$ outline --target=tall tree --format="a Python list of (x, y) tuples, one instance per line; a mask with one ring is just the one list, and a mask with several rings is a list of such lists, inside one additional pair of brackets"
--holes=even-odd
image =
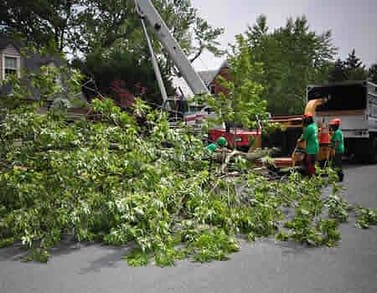
[(356, 53), (354, 48), (348, 55), (347, 59), (345, 60), (345, 64), (347, 68), (352, 69), (363, 68), (365, 67), (359, 57), (356, 56)]
[(329, 73), (329, 82), (340, 82), (346, 80), (347, 78), (346, 70), (344, 61), (342, 61), (339, 57), (333, 65)]
[(305, 17), (301, 17), (294, 19), (288, 19), (286, 25), (270, 32), (267, 25), (266, 17), (260, 16), (254, 26), (248, 28), (245, 34), (252, 58), (257, 62), (263, 63), (263, 77), (261, 81), (264, 88), (262, 97), (269, 102), (267, 107), (270, 112), (274, 114), (287, 114), (302, 113), (306, 99), (305, 95), (306, 91), (306, 86), (310, 83), (322, 82), (326, 80), (328, 68), (331, 61), (336, 50), (332, 44), (331, 39), (331, 32), (327, 31), (321, 34), (317, 34), (309, 29), (309, 25)]
[[(135, 80), (129, 80), (130, 74), (120, 74), (120, 72), (133, 72), (139, 79), (140, 83), (148, 84), (149, 89), (156, 88), (157, 84), (150, 84), (152, 69), (148, 70), (146, 65), (150, 60), (150, 56), (143, 33), (139, 17), (136, 12), (134, 1), (126, 0), (74, 0), (70, 1), (64, 0), (49, 1), (39, 0), (34, 1), (18, 0), (9, 0), (0, 2), (0, 14), (1, 24), (9, 31), (15, 31), (36, 47), (49, 47), (56, 51), (67, 53), (67, 56), (78, 56), (82, 68), (92, 77), (96, 79), (101, 91), (108, 93), (112, 82), (117, 80), (126, 85), (129, 92), (135, 94), (134, 89)], [(206, 21), (199, 16), (197, 10), (192, 7), (190, 0), (157, 0), (153, 2), (170, 29), (172, 33), (191, 60), (197, 59), (204, 50), (208, 50), (217, 56), (223, 52), (219, 48), (218, 36), (222, 34), (223, 29), (213, 27)], [(164, 55), (164, 51), (156, 38), (152, 35), (153, 43), (164, 78), (168, 82), (174, 72), (174, 65), (171, 60)], [(117, 64), (118, 73), (110, 73), (107, 64)], [(115, 79), (104, 85), (103, 80), (108, 80), (108, 75), (103, 79), (104, 73), (113, 74)], [(125, 58), (121, 57), (122, 62), (116, 63), (121, 55), (129, 57)], [(93, 59), (98, 61), (93, 71)], [(152, 100), (158, 101), (158, 97), (152, 94)], [(125, 62), (126, 58), (133, 62)], [(119, 65), (124, 65), (120, 70)], [(152, 90), (149, 94), (156, 91)], [(119, 58), (114, 60), (110, 58)]]
[(369, 70), (369, 78), (373, 83), (377, 84), (377, 63), (376, 63), (372, 65)]
[[(34, 1), (20, 0), (9, 0), (0, 2), (0, 25), (4, 26), (9, 30), (16, 32), (38, 47), (53, 44), (58, 51), (66, 50), (70, 54), (77, 52), (85, 55), (101, 47), (108, 49), (115, 44), (120, 43), (131, 50), (140, 49), (143, 45), (141, 25), (138, 16), (135, 11), (135, 2), (128, 0), (110, 0), (106, 1), (98, 0), (62, 0), (50, 1), (38, 0)], [(218, 36), (223, 33), (222, 29), (214, 28), (198, 15), (197, 10), (192, 7), (190, 0), (158, 0), (153, 2), (163, 18), (170, 28), (172, 33), (188, 53), (198, 57), (205, 48), (217, 55), (222, 53), (218, 48)]]
[(365, 66), (362, 62), (360, 58), (356, 56), (356, 54), (355, 49), (353, 49), (344, 62), (346, 75), (347, 80), (363, 80), (367, 78), (368, 74), (367, 69), (366, 71)]
[(24, 38), (28, 43), (37, 47), (47, 47), (60, 52), (73, 41), (75, 27), (79, 25), (77, 21), (78, 12), (82, 1), (78, 0), (72, 0), (68, 1), (64, 0), (48, 1), (38, 0), (34, 1), (22, 0), (8, 0), (0, 2), (0, 24), (8, 30)]
[(207, 102), (212, 106), (218, 115), (220, 121), (225, 121), (251, 128), (257, 126), (257, 119), (262, 119), (267, 117), (266, 106), (266, 101), (261, 98), (263, 87), (260, 81), (262, 78), (262, 64), (254, 61), (247, 44), (247, 39), (238, 34), (236, 44), (232, 47), (232, 51), (228, 57), (228, 61), (231, 69), (231, 79), (226, 81), (223, 77), (218, 77), (220, 83), (225, 90), (216, 97), (209, 97)]

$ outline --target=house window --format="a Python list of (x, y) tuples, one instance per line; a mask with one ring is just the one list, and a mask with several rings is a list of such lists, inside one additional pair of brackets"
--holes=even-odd
[(18, 64), (19, 60), (18, 57), (6, 56), (5, 55), (3, 61), (4, 61), (3, 77), (4, 79), (8, 77), (10, 75), (19, 75), (18, 68), (19, 68)]

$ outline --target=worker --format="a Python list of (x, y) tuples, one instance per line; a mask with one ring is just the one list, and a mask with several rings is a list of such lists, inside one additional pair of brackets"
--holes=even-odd
[(332, 164), (337, 173), (339, 181), (342, 182), (344, 178), (344, 175), (342, 165), (342, 156), (345, 150), (344, 143), (344, 138), (343, 133), (340, 128), (341, 120), (337, 118), (332, 120), (329, 122), (332, 133), (333, 132), (331, 140), (331, 146), (333, 150), (333, 153)]
[(228, 143), (226, 139), (222, 136), (220, 136), (216, 141), (216, 142), (209, 144), (206, 148), (207, 152), (211, 153), (210, 154), (210, 162), (209, 169), (213, 168), (212, 167), (212, 162), (217, 161), (215, 162), (223, 163), (225, 162), (226, 156), (229, 151), (226, 147)]
[(318, 132), (318, 128), (316, 124), (313, 119), (313, 115), (310, 113), (306, 113), (304, 116), (303, 126), (304, 124), (304, 130), (303, 134), (299, 140), (299, 141), (305, 141), (306, 147), (305, 145), (305, 150), (304, 165), (306, 173), (310, 176), (314, 176), (316, 171), (315, 167), (316, 159), (319, 149)]
[(227, 140), (222, 136), (220, 136), (216, 141), (216, 142), (210, 144), (206, 147), (206, 151), (207, 150), (212, 153), (218, 151), (227, 146)]

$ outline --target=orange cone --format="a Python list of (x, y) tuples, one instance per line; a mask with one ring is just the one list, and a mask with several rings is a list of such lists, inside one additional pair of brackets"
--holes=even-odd
[(330, 157), (331, 147), (330, 148), (331, 141), (331, 137), (329, 131), (329, 129), (326, 124), (322, 124), (318, 134), (318, 139), (320, 148), (317, 156), (317, 160), (320, 161), (328, 161)]
[(325, 145), (330, 144), (331, 140), (330, 133), (329, 134), (329, 130), (326, 126), (322, 126), (324, 127), (321, 127), (318, 135), (319, 144), (321, 145)]

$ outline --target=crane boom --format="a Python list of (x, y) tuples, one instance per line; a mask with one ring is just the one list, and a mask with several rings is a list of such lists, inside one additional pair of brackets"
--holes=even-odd
[(209, 94), (209, 90), (196, 72), (188, 59), (183, 52), (178, 42), (170, 32), (169, 29), (152, 3), (151, 0), (135, 0), (137, 11), (141, 18), (147, 21), (158, 39), (163, 46), (185, 80), (193, 93), (197, 95), (205, 94)]

